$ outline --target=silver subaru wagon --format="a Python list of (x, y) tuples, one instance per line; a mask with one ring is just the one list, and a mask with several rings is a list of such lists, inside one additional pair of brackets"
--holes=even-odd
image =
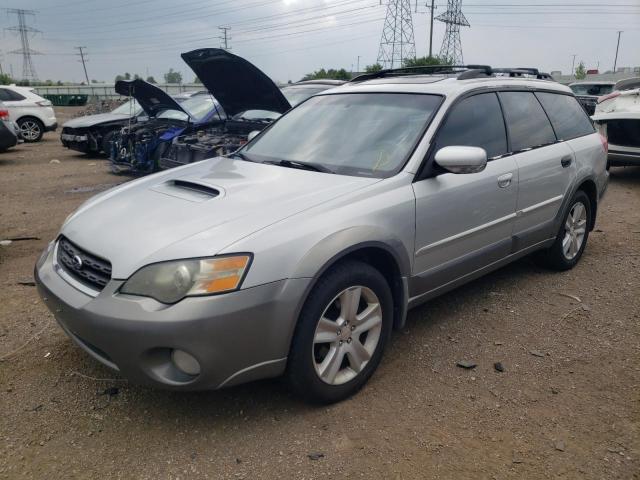
[(379, 364), (392, 329), (404, 326), (408, 309), (532, 252), (553, 269), (568, 270), (579, 261), (595, 222), (598, 203), (607, 186), (606, 141), (597, 132), (569, 88), (542, 78), (516, 77), (484, 67), (421, 74), (411, 71), (381, 71), (310, 98), (289, 111), (232, 156), (213, 158), (133, 181), (91, 198), (66, 220), (59, 234), (37, 260), (35, 274), (40, 294), (66, 333), (90, 355), (134, 382), (173, 389), (214, 389), (285, 374), (293, 391), (312, 402), (335, 402), (360, 389)]

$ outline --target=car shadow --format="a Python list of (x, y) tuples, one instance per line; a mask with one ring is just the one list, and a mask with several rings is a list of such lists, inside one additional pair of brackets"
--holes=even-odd
[(627, 167), (612, 167), (610, 170), (610, 180), (608, 181), (627, 186), (636, 185), (640, 182), (640, 167), (634, 166), (629, 166)]

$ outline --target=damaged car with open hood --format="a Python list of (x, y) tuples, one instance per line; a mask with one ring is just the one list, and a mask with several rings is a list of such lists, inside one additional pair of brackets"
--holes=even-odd
[(114, 172), (127, 171), (143, 174), (151, 173), (158, 170), (159, 158), (175, 136), (194, 131), (201, 127), (223, 122), (224, 114), (218, 102), (207, 92), (199, 92), (180, 102), (158, 87), (140, 79), (116, 82), (115, 89), (120, 95), (132, 97), (148, 117), (144, 122), (130, 122), (111, 137), (110, 156)]
[(262, 71), (246, 60), (221, 49), (209, 48), (183, 53), (181, 56), (211, 94), (218, 100), (226, 116), (219, 122), (202, 125), (184, 132), (173, 139), (162, 152), (159, 158), (159, 168), (166, 169), (216, 156), (230, 154), (246, 143), (251, 133), (261, 131), (286, 111), (290, 109), (291, 105), (277, 85)]

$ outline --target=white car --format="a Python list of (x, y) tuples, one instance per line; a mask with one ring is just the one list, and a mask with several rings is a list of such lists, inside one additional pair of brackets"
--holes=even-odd
[(611, 94), (600, 97), (592, 118), (597, 124), (601, 134), (605, 135), (608, 139), (608, 161), (611, 166), (640, 166), (640, 78), (632, 78), (618, 82)]
[(33, 88), (27, 87), (0, 85), (0, 100), (10, 112), (12, 118), (19, 127), (22, 138), (27, 142), (35, 142), (40, 141), (44, 133), (48, 131), (55, 131), (58, 125), (52, 105), (50, 101), (34, 93)]

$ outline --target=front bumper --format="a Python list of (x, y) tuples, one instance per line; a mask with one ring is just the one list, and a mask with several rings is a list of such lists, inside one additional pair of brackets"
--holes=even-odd
[(53, 123), (48, 125), (45, 125), (45, 132), (55, 131), (58, 127), (58, 125), (57, 121)]
[[(123, 281), (113, 280), (95, 297), (83, 293), (64, 280), (56, 270), (53, 262), (54, 248), (41, 257), (36, 266), (35, 277), (40, 295), (66, 333), (89, 354), (107, 366), (120, 371), (122, 375), (134, 383), (172, 389), (199, 390), (214, 389), (262, 378), (274, 377), (283, 373), (299, 306), (311, 279), (295, 279), (283, 280), (223, 295), (187, 298), (174, 305), (164, 305), (152, 299), (118, 294)], [(189, 376), (180, 371), (171, 360), (171, 349), (179, 349), (187, 352), (198, 360), (201, 370), (198, 376)]]

